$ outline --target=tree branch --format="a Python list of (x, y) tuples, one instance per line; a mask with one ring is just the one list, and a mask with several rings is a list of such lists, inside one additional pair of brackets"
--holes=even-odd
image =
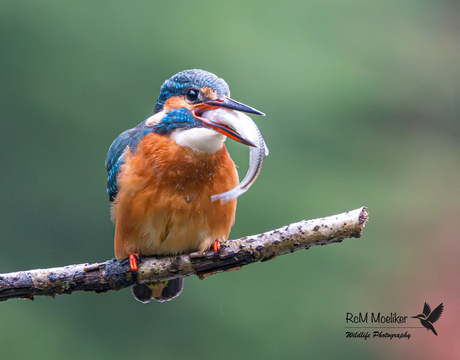
[(103, 263), (71, 265), (62, 267), (24, 271), (5, 274), (0, 274), (0, 301), (16, 298), (25, 298), (32, 299), (38, 295), (45, 295), (53, 297), (57, 294), (69, 294), (75, 291), (94, 291), (98, 293), (110, 290), (119, 290), (143, 282), (162, 282), (175, 278), (196, 275), (203, 279), (207, 276), (221, 272), (239, 269), (243, 266), (254, 262), (271, 260), (277, 256), (303, 249), (307, 249), (314, 245), (324, 245), (339, 242), (346, 238), (359, 238), (368, 218), (365, 206), (355, 210), (332, 216), (311, 220), (305, 220), (285, 226), (281, 228), (264, 233), (225, 242), (217, 257), (211, 252), (204, 254), (197, 253), (158, 257), (147, 257), (141, 258), (137, 277), (130, 270), (128, 261), (112, 259)]

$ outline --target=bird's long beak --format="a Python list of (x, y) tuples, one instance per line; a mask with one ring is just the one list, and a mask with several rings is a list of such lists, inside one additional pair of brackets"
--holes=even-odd
[(234, 100), (228, 97), (224, 96), (216, 100), (212, 100), (197, 104), (192, 107), (192, 112), (193, 116), (203, 122), (204, 125), (234, 140), (249, 146), (257, 147), (254, 143), (240, 135), (238, 132), (226, 125), (214, 122), (204, 118), (201, 115), (206, 111), (219, 108), (225, 108), (238, 111), (260, 115), (265, 116), (265, 114), (249, 106)]
[(222, 96), (224, 97), (214, 100), (207, 101), (203, 103), (201, 104), (203, 104), (210, 107), (221, 107), (248, 113), (265, 116), (265, 114), (249, 106), (234, 100), (226, 96)]

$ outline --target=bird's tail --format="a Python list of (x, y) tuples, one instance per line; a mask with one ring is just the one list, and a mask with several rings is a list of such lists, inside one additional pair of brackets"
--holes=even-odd
[(184, 278), (177, 278), (158, 284), (140, 284), (132, 286), (132, 293), (134, 298), (139, 301), (143, 303), (147, 303), (154, 299), (160, 302), (168, 301), (180, 295), (183, 289), (184, 283)]

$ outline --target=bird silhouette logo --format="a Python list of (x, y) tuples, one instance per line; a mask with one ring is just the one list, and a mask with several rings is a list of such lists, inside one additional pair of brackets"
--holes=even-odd
[(419, 319), (421, 323), (428, 331), (430, 330), (436, 335), (438, 334), (437, 333), (433, 326), (433, 322), (434, 324), (440, 317), (444, 309), (443, 302), (432, 311), (431, 310), (430, 306), (425, 302), (423, 310), (423, 313), (412, 317), (413, 318)]

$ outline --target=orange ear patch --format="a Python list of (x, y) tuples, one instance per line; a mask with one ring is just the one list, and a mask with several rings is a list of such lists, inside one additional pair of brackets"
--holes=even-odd
[(206, 86), (203, 87), (202, 87), (201, 91), (203, 94), (207, 99), (214, 100), (218, 98), (218, 92)]
[(185, 108), (190, 109), (192, 108), (192, 104), (188, 103), (183, 96), (170, 96), (166, 101), (164, 105), (164, 109), (167, 114), (171, 109), (176, 108)]

